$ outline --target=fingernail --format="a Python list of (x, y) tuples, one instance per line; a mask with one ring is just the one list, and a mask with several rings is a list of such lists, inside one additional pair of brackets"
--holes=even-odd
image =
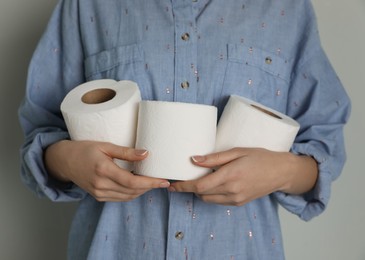
[(136, 149), (135, 151), (135, 155), (140, 156), (144, 156), (149, 152), (147, 150), (141, 149)]
[(194, 162), (197, 163), (201, 163), (205, 161), (206, 159), (206, 157), (204, 156), (193, 156), (191, 157)]
[(160, 183), (160, 188), (166, 188), (170, 187), (170, 182), (164, 182)]

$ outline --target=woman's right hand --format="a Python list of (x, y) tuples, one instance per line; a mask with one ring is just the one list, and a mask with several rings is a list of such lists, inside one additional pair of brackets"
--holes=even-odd
[(148, 151), (124, 147), (105, 142), (83, 141), (76, 141), (62, 140), (48, 147), (45, 152), (45, 164), (49, 174), (58, 180), (65, 182), (72, 182), (90, 194), (98, 201), (120, 201), (124, 202), (132, 200), (138, 197), (148, 191), (155, 188), (166, 188), (171, 185), (167, 180), (135, 175), (128, 171), (119, 167), (113, 160), (114, 158), (129, 161), (139, 161), (145, 159), (148, 155)]

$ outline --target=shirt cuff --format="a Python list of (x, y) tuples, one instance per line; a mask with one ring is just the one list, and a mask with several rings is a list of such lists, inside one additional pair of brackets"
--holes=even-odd
[(282, 192), (275, 192), (273, 195), (276, 199), (285, 209), (294, 214), (299, 216), (302, 220), (308, 221), (319, 215), (325, 210), (330, 198), (331, 190), (331, 185), (333, 180), (329, 165), (329, 163), (326, 158), (326, 154), (322, 152), (311, 144), (293, 144), (292, 152), (296, 154), (307, 155), (313, 157), (317, 161), (319, 173), (315, 187), (310, 191), (301, 195), (293, 195)]
[(47, 197), (52, 201), (63, 202), (78, 201), (85, 197), (87, 193), (72, 183), (63, 183), (53, 178), (48, 174), (43, 161), (45, 148), (54, 143), (61, 140), (69, 139), (68, 133), (63, 131), (57, 131), (55, 132), (44, 132), (36, 134), (32, 142), (27, 146), (23, 147), (21, 151), (24, 162), (21, 171), (21, 176), (24, 183), (40, 197)]

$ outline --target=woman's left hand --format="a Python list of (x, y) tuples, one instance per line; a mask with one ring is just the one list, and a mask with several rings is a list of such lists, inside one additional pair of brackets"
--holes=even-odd
[[(276, 191), (281, 191), (295, 193), (301, 193), (306, 191), (314, 186), (317, 175), (317, 166), (315, 162), (312, 158), (305, 156), (299, 156), (286, 152), (275, 152), (259, 148), (235, 148), (230, 150), (216, 153), (204, 156), (196, 156), (192, 157), (194, 163), (199, 166), (209, 168), (218, 168), (216, 171), (196, 180), (180, 182), (174, 182), (168, 190), (176, 192), (193, 192), (205, 202), (227, 205), (231, 205), (240, 206), (253, 200), (264, 196)], [(299, 167), (304, 168), (300, 171), (306, 172), (305, 167), (309, 166), (310, 175), (306, 175), (312, 178), (307, 180), (301, 176), (297, 179), (294, 178), (299, 175), (291, 172)]]

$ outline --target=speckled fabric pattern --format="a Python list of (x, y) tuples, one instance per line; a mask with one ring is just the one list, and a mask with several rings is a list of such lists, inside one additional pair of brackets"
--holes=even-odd
[[(81, 201), (70, 231), (68, 259), (125, 259), (149, 260), (154, 259), (215, 260), (280, 260), (285, 259), (277, 210), (279, 204), (306, 221), (323, 212), (329, 200), (331, 183), (340, 174), (345, 158), (342, 127), (347, 120), (350, 108), (348, 97), (321, 47), (314, 12), (309, 0), (236, 0), (65, 0), (59, 2), (33, 57), (30, 67), (25, 100), (20, 109), (20, 120), (26, 135), (26, 141), (22, 149), (22, 178), (26, 184), (40, 195), (55, 201)], [(153, 190), (130, 202), (124, 203), (100, 203), (74, 185), (61, 185), (48, 176), (42, 161), (44, 148), (57, 141), (69, 137), (60, 113), (60, 103), (70, 90), (83, 82), (103, 78), (135, 81), (139, 86), (144, 100), (161, 100), (216, 105), (220, 115), (230, 95), (240, 95), (265, 105), (296, 119), (302, 125), (292, 148), (293, 153), (311, 155), (318, 161), (320, 173), (316, 187), (308, 194), (297, 196), (277, 193), (256, 200), (242, 207), (230, 207), (204, 203), (191, 193), (170, 193), (164, 189)]]

